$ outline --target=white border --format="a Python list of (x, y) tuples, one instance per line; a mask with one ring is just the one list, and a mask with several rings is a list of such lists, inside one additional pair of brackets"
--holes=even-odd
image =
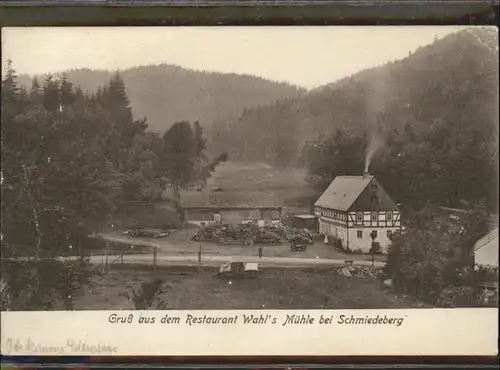
[[(354, 310), (261, 310), (238, 311), (101, 311), (1, 312), (1, 355), (96, 355), (187, 356), (345, 356), (458, 355), (489, 356), (498, 354), (498, 308), (479, 308), (475, 309)], [(383, 323), (359, 324), (338, 324), (338, 319), (341, 315), (363, 317), (389, 317), (404, 318), (402, 325)], [(198, 316), (231, 317), (238, 316), (236, 324), (186, 324), (187, 315)], [(270, 319), (264, 324), (243, 324), (243, 316), (251, 314), (277, 317), (277, 323), (272, 325)], [(281, 326), (287, 315), (308, 315), (316, 321), (312, 324), (300, 324)], [(112, 324), (108, 320), (111, 314), (118, 314), (124, 317), (134, 316), (132, 323)], [(159, 320), (166, 314), (180, 319), (180, 324), (162, 324)], [(137, 317), (156, 317), (155, 324), (137, 324)], [(318, 322), (322, 317), (333, 317), (332, 323), (322, 324)]]

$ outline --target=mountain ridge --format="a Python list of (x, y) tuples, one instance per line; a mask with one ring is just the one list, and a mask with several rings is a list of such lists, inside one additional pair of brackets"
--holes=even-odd
[[(461, 30), (411, 52), (406, 58), (389, 62), (381, 66), (372, 67), (310, 91), (302, 96), (286, 99), (246, 111), (241, 117), (219, 128), (218, 136), (223, 140), (214, 146), (221, 148), (228, 142), (232, 144), (232, 157), (260, 161), (274, 161), (279, 156), (286, 157), (297, 156), (305, 142), (327, 137), (339, 128), (352, 133), (365, 134), (374, 129), (403, 129), (408, 123), (418, 131), (439, 120), (456, 122), (456, 127), (464, 128), (467, 120), (489, 126), (497, 110), (498, 100), (498, 46), (498, 34), (487, 29)], [(277, 154), (277, 148), (284, 145), (288, 145), (287, 153)], [(473, 127), (467, 130), (477, 130)]]
[[(255, 106), (264, 105), (276, 100), (304, 94), (307, 90), (290, 83), (270, 81), (264, 78), (245, 74), (212, 72), (189, 69), (179, 66), (163, 63), (154, 65), (140, 66), (115, 71), (97, 70), (86, 68), (71, 69), (51, 75), (65, 74), (70, 82), (87, 92), (92, 93), (102, 86), (108, 83), (114, 73), (119, 72), (125, 83), (135, 119), (147, 117), (149, 128), (154, 131), (163, 132), (175, 122), (184, 121), (199, 121), (202, 126), (209, 129), (215, 120), (228, 120), (239, 116), (244, 110)], [(41, 84), (48, 74), (32, 76), (21, 74), (18, 82), (25, 87), (30, 87), (35, 76)]]

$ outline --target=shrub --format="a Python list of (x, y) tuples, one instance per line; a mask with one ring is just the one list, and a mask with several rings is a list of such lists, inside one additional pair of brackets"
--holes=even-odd
[(11, 297), (7, 282), (2, 278), (0, 282), (0, 311), (10, 311), (11, 309)]
[(8, 297), (9, 301), (5, 303), (8, 309), (17, 310), (39, 310), (60, 309), (73, 310), (73, 298), (78, 289), (88, 284), (93, 272), (87, 260), (83, 258), (78, 261), (67, 263), (51, 259), (28, 262), (4, 262), (2, 266), (2, 300)]
[(476, 282), (473, 276), (470, 256), (474, 238), (481, 234), (480, 229), (485, 233), (483, 219), (480, 213), (472, 213), (475, 217), (468, 215), (462, 228), (443, 219), (434, 218), (428, 210), (424, 210), (421, 214), (417, 214), (404, 234), (396, 234), (388, 251), (387, 260), (384, 273), (392, 279), (395, 289), (405, 294), (409, 294), (430, 303), (441, 305), (477, 305), (477, 300), (471, 292)]
[(471, 287), (454, 287), (452, 288), (447, 288), (441, 291), (438, 298), (436, 303), (440, 307), (471, 307), (478, 306), (479, 304), (475, 290)]
[(488, 307), (498, 307), (498, 291), (496, 290), (487, 290), (486, 289), (479, 291), (476, 297), (477, 297), (478, 304), (481, 306)]
[(126, 293), (127, 298), (133, 303), (135, 309), (141, 310), (148, 309), (166, 309), (167, 305), (165, 301), (160, 297), (164, 293), (163, 282), (160, 280), (154, 280), (143, 284), (138, 291), (134, 290), (130, 293)]

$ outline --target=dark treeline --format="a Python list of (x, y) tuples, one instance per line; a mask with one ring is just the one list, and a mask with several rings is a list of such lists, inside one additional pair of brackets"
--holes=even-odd
[[(240, 116), (244, 108), (266, 104), (272, 101), (298, 95), (303, 93), (298, 87), (283, 83), (279, 83), (248, 75), (227, 74), (202, 71), (196, 71), (166, 64), (135, 67), (123, 70), (120, 74), (125, 83), (133, 114), (137, 118), (147, 116), (149, 129), (163, 134), (174, 122), (187, 121), (199, 121), (202, 126), (208, 130), (216, 119), (230, 119)], [(112, 72), (107, 71), (83, 69), (65, 71), (69, 81), (78, 86), (85, 92), (94, 93), (113, 76)], [(32, 77), (21, 75), (19, 81), (21, 85), (31, 86)], [(45, 75), (38, 78), (44, 79)]]
[[(448, 124), (437, 124), (428, 126), (428, 131), (416, 134), (408, 124), (403, 135), (390, 130), (384, 140), (380, 142), (380, 148), (375, 153), (368, 172), (375, 175), (392, 197), (406, 209), (421, 209), (427, 206), (445, 206), (457, 208), (467, 208), (482, 203), (492, 212), (497, 212), (497, 194), (498, 190), (496, 140), (492, 131), (454, 130)], [(303, 151), (303, 157), (310, 172), (323, 180), (318, 185), (323, 189), (336, 176), (345, 174), (360, 175), (365, 171), (366, 149), (372, 138), (368, 135), (353, 135), (339, 129), (336, 133), (323, 141), (307, 143)]]
[(455, 207), (464, 207), (463, 201), (475, 203), (483, 199), (490, 208), (497, 208), (498, 118), (498, 54), (496, 30), (474, 29), (453, 34), (417, 50), (405, 59), (364, 71), (335, 83), (312, 91), (302, 98), (291, 98), (263, 107), (246, 110), (238, 121), (219, 126), (214, 140), (231, 145), (228, 150), (233, 159), (265, 161), (279, 165), (294, 165), (307, 166), (311, 173), (323, 179), (322, 188), (337, 175), (359, 175), (363, 173), (367, 148), (374, 136), (381, 143), (370, 164), (370, 172), (376, 175), (394, 198), (405, 206), (416, 208), (431, 204)]
[(7, 246), (11, 249), (32, 247), (35, 255), (61, 255), (71, 244), (76, 245), (81, 236), (105, 228), (111, 221), (115, 210), (122, 204), (140, 201), (158, 201), (170, 183), (177, 190), (195, 180), (205, 181), (218, 163), (226, 157), (212, 158), (207, 154), (203, 130), (197, 121), (193, 125), (186, 121), (174, 124), (163, 136), (147, 131), (147, 119), (134, 120), (125, 84), (119, 74), (115, 74), (108, 83), (90, 94), (71, 84), (65, 76), (59, 77), (47, 76), (41, 84), (35, 79), (30, 89), (18, 86), (15, 72), (10, 63), (2, 81), (2, 145), (1, 149), (2, 195), (2, 250)]
[(292, 99), (278, 101), (265, 106), (245, 109), (239, 120), (231, 124), (220, 121), (215, 121), (211, 131), (212, 143), (210, 150), (217, 152), (223, 148), (229, 150), (233, 159), (238, 160), (246, 160), (260, 162), (265, 162), (280, 166), (286, 166), (294, 164), (300, 143), (297, 138), (296, 126), (292, 124), (295, 113), (289, 104)]

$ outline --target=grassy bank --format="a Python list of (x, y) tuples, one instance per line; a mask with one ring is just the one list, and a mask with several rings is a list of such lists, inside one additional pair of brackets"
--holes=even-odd
[(138, 290), (145, 283), (157, 278), (163, 282), (163, 288), (159, 298), (166, 303), (168, 309), (343, 309), (380, 309), (425, 307), (420, 303), (405, 297), (399, 297), (382, 288), (378, 279), (370, 276), (357, 276), (347, 277), (340, 274), (338, 269), (324, 268), (282, 269), (264, 268), (257, 279), (238, 279), (230, 280), (218, 277), (215, 269), (205, 269), (199, 272), (196, 268), (184, 267), (165, 267), (157, 270), (154, 277), (150, 269), (129, 266), (112, 271), (108, 274), (92, 280), (92, 284), (75, 298), (75, 309), (133, 309), (135, 305), (126, 297), (134, 290)]

